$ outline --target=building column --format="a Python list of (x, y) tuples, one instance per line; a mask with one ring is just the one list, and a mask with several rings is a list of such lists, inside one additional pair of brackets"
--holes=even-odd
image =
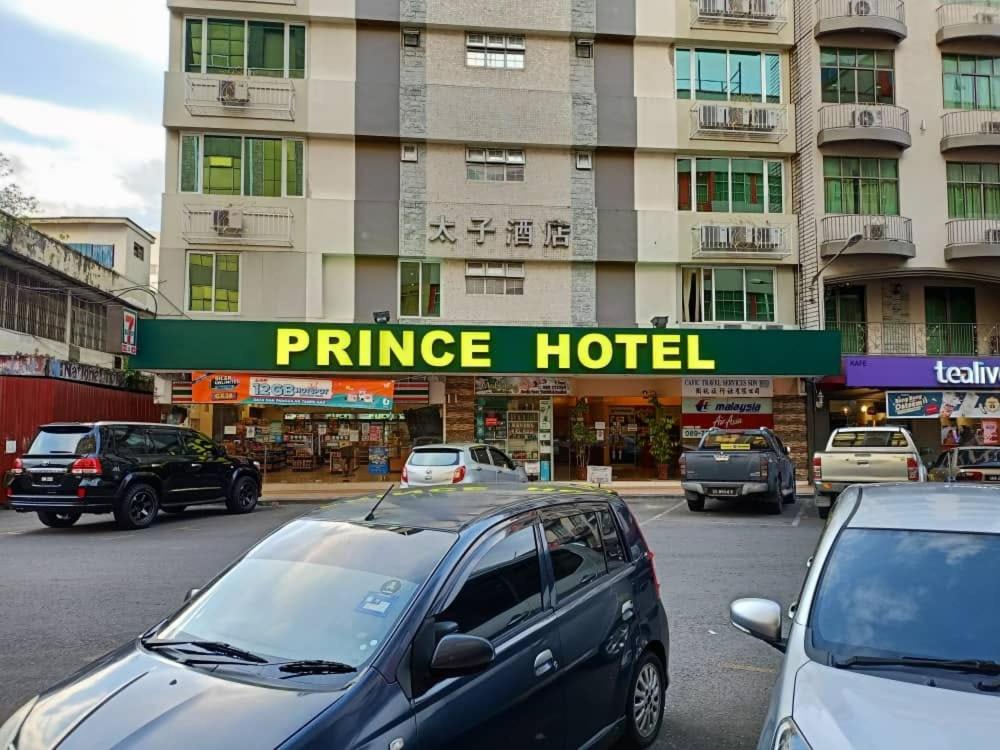
[(796, 466), (796, 481), (807, 481), (810, 461), (807, 426), (806, 397), (797, 396), (775, 396), (773, 400), (773, 411), (775, 431), (790, 451)]
[(448, 376), (446, 380), (445, 393), (445, 440), (449, 442), (471, 442), (475, 440), (475, 377), (460, 377)]

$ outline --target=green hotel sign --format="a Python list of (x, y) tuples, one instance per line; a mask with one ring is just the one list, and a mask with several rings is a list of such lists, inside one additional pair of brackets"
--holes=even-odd
[(131, 359), (135, 369), (161, 371), (311, 372), (350, 374), (389, 373), (445, 373), (655, 375), (752, 375), (823, 376), (841, 373), (839, 333), (773, 330), (546, 328), (491, 326), (417, 326), (218, 321), (141, 320), (139, 354)]

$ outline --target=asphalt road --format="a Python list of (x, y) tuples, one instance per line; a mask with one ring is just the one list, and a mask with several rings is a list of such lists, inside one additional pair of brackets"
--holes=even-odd
[[(27, 699), (159, 621), (179, 606), (187, 589), (201, 585), (263, 535), (313, 506), (262, 507), (250, 516), (229, 516), (220, 509), (193, 510), (180, 518), (162, 516), (153, 528), (140, 532), (120, 532), (104, 517), (86, 518), (69, 530), (46, 529), (32, 516), (0, 512), (0, 723)], [(667, 715), (657, 750), (740, 750), (754, 748), (781, 655), (771, 648), (735, 631), (728, 623), (728, 601), (746, 595), (764, 595), (787, 604), (795, 598), (822, 526), (809, 499), (787, 507), (782, 517), (767, 516), (761, 508), (711, 504), (706, 514), (690, 514), (681, 498), (637, 498), (631, 501), (654, 552), (671, 626), (671, 683), (667, 698)]]

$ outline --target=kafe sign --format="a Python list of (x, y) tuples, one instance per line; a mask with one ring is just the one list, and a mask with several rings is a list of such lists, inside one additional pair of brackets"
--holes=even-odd
[(1000, 387), (1000, 357), (981, 358), (961, 357), (908, 357), (850, 356), (844, 358), (844, 369), (847, 387), (861, 387), (886, 388), (898, 387), (949, 388)]

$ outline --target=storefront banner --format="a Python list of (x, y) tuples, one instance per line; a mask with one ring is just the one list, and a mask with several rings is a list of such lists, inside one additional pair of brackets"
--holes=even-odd
[(887, 418), (892, 419), (988, 418), (1000, 418), (1000, 391), (979, 392), (971, 391), (931, 391), (897, 392), (891, 391), (886, 394), (887, 408)]
[(774, 428), (773, 414), (722, 414), (701, 413), (697, 414), (682, 414), (682, 425), (683, 429), (692, 428), (737, 430), (742, 429)]
[(930, 388), (953, 387), (964, 388), (1000, 386), (1000, 357), (977, 358), (973, 357), (902, 357), (880, 356), (850, 356), (844, 358), (844, 370), (847, 387), (868, 387), (881, 388), (904, 387), (923, 387)]
[(392, 411), (394, 382), (369, 380), (340, 380), (325, 378), (302, 378), (224, 373), (208, 373), (194, 372), (192, 380), (192, 392), (193, 404), (241, 404), (324, 407), (381, 411)]
[(477, 377), (475, 383), (476, 395), (489, 396), (520, 395), (543, 395), (550, 396), (571, 394), (570, 384), (568, 380), (563, 379), (540, 377)]
[(773, 401), (769, 398), (739, 399), (726, 398), (684, 398), (682, 408), (684, 414), (771, 414), (773, 410)]
[(48, 358), (40, 355), (26, 355), (17, 354), (13, 355), (0, 355), (0, 375), (43, 377), (48, 374)]
[(769, 398), (773, 397), (773, 381), (768, 378), (746, 378), (733, 377), (729, 378), (685, 378), (682, 386), (683, 396), (687, 398), (753, 398), (758, 397)]

